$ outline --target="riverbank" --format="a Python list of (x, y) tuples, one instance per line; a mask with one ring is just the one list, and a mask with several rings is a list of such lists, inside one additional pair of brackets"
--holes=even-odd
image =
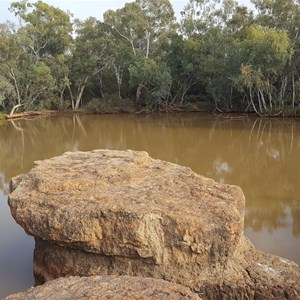
[(192, 113), (199, 112), (203, 113), (224, 115), (225, 117), (232, 118), (239, 118), (247, 116), (253, 116), (271, 118), (298, 118), (300, 115), (300, 111), (287, 111), (283, 114), (282, 112), (270, 115), (266, 113), (265, 115), (258, 115), (254, 112), (230, 111), (225, 111), (217, 110), (212, 107), (207, 102), (198, 101), (189, 104), (185, 106), (173, 106), (162, 108), (151, 109), (145, 108), (137, 108), (133, 106), (126, 107), (124, 106), (111, 107), (109, 106), (104, 106), (100, 108), (92, 108), (88, 107), (75, 110), (68, 109), (64, 110), (53, 110), (31, 111), (27, 111), (13, 114), (13, 115), (2, 113), (0, 111), (0, 120), (9, 120), (30, 119), (42, 117), (74, 115), (101, 114), (141, 114), (164, 113)]
[(196, 103), (188, 106), (181, 106), (183, 107), (176, 106), (165, 109), (152, 110), (150, 109), (138, 109), (133, 107), (123, 108), (125, 107), (119, 108), (121, 107), (106, 109), (100, 109), (102, 110), (97, 109), (93, 110), (89, 109), (67, 110), (53, 110), (31, 111), (27, 111), (13, 114), (13, 115), (8, 114), (0, 113), (0, 119), (12, 120), (23, 119), (29, 119), (41, 117), (60, 116), (68, 115), (99, 114), (120, 114), (125, 113), (130, 114), (153, 113), (170, 113), (193, 112), (206, 112), (200, 103)]
[(81, 114), (87, 114), (90, 112), (83, 110), (44, 110), (42, 111), (32, 111), (17, 113), (12, 115), (6, 114), (2, 114), (2, 117), (0, 114), (0, 118), (8, 120), (26, 119), (30, 119), (39, 117), (60, 116), (68, 115)]

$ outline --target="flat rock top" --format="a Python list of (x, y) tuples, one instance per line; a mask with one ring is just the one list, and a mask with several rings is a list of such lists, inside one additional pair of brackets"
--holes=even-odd
[[(34, 168), (27, 174), (12, 179), (9, 201), (12, 214), (18, 223), (30, 234), (45, 239), (65, 243), (71, 243), (84, 250), (112, 255), (130, 255), (130, 249), (138, 249), (141, 257), (151, 257), (155, 248), (165, 244), (185, 242), (189, 245), (195, 243), (194, 250), (199, 253), (206, 250), (196, 248), (203, 238), (219, 234), (235, 247), (243, 230), (244, 197), (241, 189), (235, 186), (220, 184), (212, 180), (196, 174), (189, 168), (151, 158), (146, 152), (128, 151), (97, 150), (89, 152), (68, 152), (58, 157), (36, 162)], [(122, 253), (117, 249), (122, 247)]]
[(24, 292), (9, 296), (4, 300), (15, 300), (20, 299), (25, 300), (30, 299), (41, 300), (45, 299), (50, 300), (55, 300), (59, 299), (63, 300), (90, 299), (103, 299), (120, 300), (124, 299), (133, 300), (180, 300), (184, 299), (189, 300), (201, 300), (197, 294), (193, 293), (187, 288), (180, 285), (157, 279), (132, 277), (126, 276), (94, 276), (92, 277), (73, 277), (61, 278), (50, 282), (38, 287), (32, 288)]

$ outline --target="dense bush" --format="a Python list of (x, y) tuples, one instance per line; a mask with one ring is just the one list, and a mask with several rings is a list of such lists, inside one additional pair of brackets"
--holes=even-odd
[(12, 3), (11, 11), (17, 15), (21, 21), (22, 26), (16, 26), (10, 23), (0, 24), (0, 106), (5, 112), (13, 114), (16, 110), (67, 109), (77, 109), (81, 107), (100, 112), (131, 111), (133, 107), (140, 109), (171, 111), (174, 107), (185, 108), (196, 99), (207, 104), (200, 106), (217, 111), (238, 111), (255, 112), (260, 115), (294, 115), (298, 109), (300, 104), (300, 70), (299, 63), (300, 45), (297, 29), (300, 25), (300, 1), (292, 0), (282, 1), (252, 0), (255, 7), (255, 12), (230, 0), (188, 0), (183, 13), (181, 23), (177, 23), (170, 0), (137, 0), (131, 3), (126, 3), (123, 8), (106, 12), (102, 21), (92, 18), (72, 24), (70, 14), (40, 1), (33, 3), (27, 0)]

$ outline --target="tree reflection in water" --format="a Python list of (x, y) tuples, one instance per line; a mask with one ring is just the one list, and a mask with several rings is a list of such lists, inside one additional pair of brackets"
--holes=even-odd
[[(285, 227), (289, 226), (287, 219), (290, 211), (294, 214), (293, 212), (299, 209), (300, 204), (299, 195), (299, 186), (297, 183), (297, 172), (300, 172), (297, 168), (299, 160), (299, 135), (295, 135), (295, 128), (298, 123), (292, 120), (262, 119), (257, 119), (254, 123), (250, 132), (249, 139), (256, 148), (255, 158), (261, 163), (255, 164), (258, 174), (262, 175), (257, 179), (262, 181), (258, 192), (255, 187), (249, 193), (254, 194), (249, 200), (247, 204), (247, 210), (245, 222), (245, 226), (251, 226), (254, 231), (259, 231), (265, 227), (271, 232), (281, 227)], [(296, 232), (295, 228), (297, 225), (297, 218), (293, 218), (293, 232)], [(259, 206), (264, 203), (263, 207)]]

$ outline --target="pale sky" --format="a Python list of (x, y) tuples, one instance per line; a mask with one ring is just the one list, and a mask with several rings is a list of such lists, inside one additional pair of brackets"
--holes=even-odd
[[(91, 16), (95, 17), (98, 19), (102, 19), (103, 13), (109, 9), (114, 9), (120, 8), (124, 6), (126, 2), (134, 2), (131, 0), (80, 0), (42, 0), (46, 3), (53, 6), (58, 7), (65, 11), (69, 10), (73, 14), (75, 18), (85, 19)], [(13, 14), (8, 11), (11, 2), (19, 1), (18, 0), (12, 1), (4, 0), (0, 0), (0, 24), (8, 20), (14, 20)], [(177, 17), (180, 18), (180, 11), (182, 11), (188, 0), (171, 0), (174, 9)], [(239, 3), (246, 5), (250, 5), (250, 0), (238, 0)]]

